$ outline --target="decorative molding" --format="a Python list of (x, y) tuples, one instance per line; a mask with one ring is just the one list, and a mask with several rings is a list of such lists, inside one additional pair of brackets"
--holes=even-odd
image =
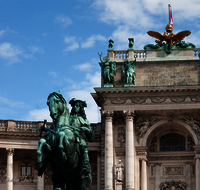
[(166, 175), (183, 175), (183, 166), (163, 166), (163, 174)]
[(147, 155), (147, 152), (145, 151), (138, 151), (137, 150), (136, 155), (145, 156)]
[(143, 97), (125, 98), (106, 98), (105, 101), (105, 105), (116, 104), (163, 104), (186, 103), (191, 103), (191, 102), (195, 103), (200, 102), (200, 96), (198, 95), (188, 96), (182, 95), (184, 96), (161, 96), (147, 97)]
[(194, 156), (162, 156), (158, 157), (148, 157), (148, 160), (151, 161), (166, 160), (193, 160), (194, 158)]
[(126, 155), (125, 152), (117, 152), (114, 154), (118, 157), (125, 156)]

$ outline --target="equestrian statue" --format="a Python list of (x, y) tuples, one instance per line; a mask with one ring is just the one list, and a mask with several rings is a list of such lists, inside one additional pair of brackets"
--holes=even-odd
[(74, 98), (69, 102), (72, 107), (71, 113), (69, 113), (69, 109), (67, 105), (66, 101), (62, 95), (58, 92), (53, 92), (48, 96), (47, 100), (47, 104), (49, 108), (51, 119), (52, 117), (53, 122), (49, 129), (45, 127), (46, 119), (41, 127), (40, 137), (43, 130), (45, 133), (44, 138), (39, 140), (38, 144), (38, 148), (36, 152), (35, 168), (38, 172), (38, 176), (42, 176), (49, 163), (51, 167), (52, 173), (53, 190), (87, 190), (90, 186), (92, 182), (90, 165), (89, 163), (88, 150), (86, 140), (93, 143), (95, 135), (90, 126), (90, 124), (86, 117), (84, 107), (87, 107), (86, 101), (78, 100)]

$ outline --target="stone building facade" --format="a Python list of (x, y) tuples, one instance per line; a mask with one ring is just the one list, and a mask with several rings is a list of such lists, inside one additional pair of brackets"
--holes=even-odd
[[(100, 88), (94, 88), (96, 92), (91, 95), (101, 109), (101, 123), (91, 124), (96, 133), (95, 143), (88, 143), (90, 160), (93, 182), (90, 190), (134, 190), (187, 190), (200, 190), (200, 75), (200, 61), (198, 55), (200, 49), (173, 49), (172, 53), (168, 55), (162, 50), (136, 50), (130, 49), (123, 51), (116, 51), (112, 49), (108, 49), (108, 57), (116, 63), (116, 75), (112, 86), (101, 84)], [(35, 122), (8, 120), (0, 120), (0, 189), (3, 190), (48, 190), (52, 189), (51, 176), (51, 170), (49, 166), (42, 178), (38, 178), (34, 168), (35, 154), (39, 137), (39, 130), (43, 122)], [(122, 67), (125, 63), (127, 59), (133, 62), (135, 53), (137, 56), (135, 67), (136, 74), (135, 79), (135, 85), (125, 85)], [(52, 123), (47, 123), (48, 128)]]
[[(114, 83), (110, 85), (104, 84), (102, 79), (102, 83), (100, 88), (94, 88), (95, 92), (92, 95), (98, 106), (101, 107), (102, 118), (101, 122), (102, 126), (101, 157), (101, 189), (112, 190), (112, 189), (143, 190), (200, 190), (200, 166), (199, 162), (200, 156), (200, 61), (198, 55), (200, 49), (194, 49), (188, 48), (184, 49), (174, 48), (171, 54), (166, 54), (163, 49), (139, 51), (130, 48), (126, 51), (116, 51), (112, 49), (108, 50), (108, 58), (116, 63), (116, 75), (114, 78)], [(124, 83), (124, 77), (122, 67), (127, 60), (134, 61), (134, 55), (138, 55), (135, 65), (135, 85), (128, 85)], [(120, 159), (124, 166), (124, 177), (122, 182), (118, 181), (116, 175), (116, 166)]]

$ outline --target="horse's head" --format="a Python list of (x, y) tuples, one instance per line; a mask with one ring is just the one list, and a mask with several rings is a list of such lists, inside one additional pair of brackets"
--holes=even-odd
[(58, 92), (53, 92), (51, 93), (50, 94), (47, 99), (47, 104), (49, 108), (51, 119), (52, 117), (53, 121), (59, 121), (60, 117), (64, 115), (66, 117), (61, 119), (65, 119), (65, 124), (68, 124), (69, 120), (69, 111), (66, 101), (62, 95)]

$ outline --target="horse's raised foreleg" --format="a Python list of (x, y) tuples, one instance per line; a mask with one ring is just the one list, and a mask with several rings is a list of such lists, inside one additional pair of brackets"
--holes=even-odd
[(65, 132), (62, 131), (58, 133), (59, 143), (58, 147), (60, 151), (61, 155), (62, 162), (65, 162), (67, 159), (67, 157), (64, 151), (63, 141), (65, 136)]
[(38, 148), (36, 152), (36, 160), (37, 162), (41, 162), (41, 154), (42, 148), (44, 144), (45, 142), (46, 144), (46, 140), (44, 139), (40, 139), (38, 142)]

